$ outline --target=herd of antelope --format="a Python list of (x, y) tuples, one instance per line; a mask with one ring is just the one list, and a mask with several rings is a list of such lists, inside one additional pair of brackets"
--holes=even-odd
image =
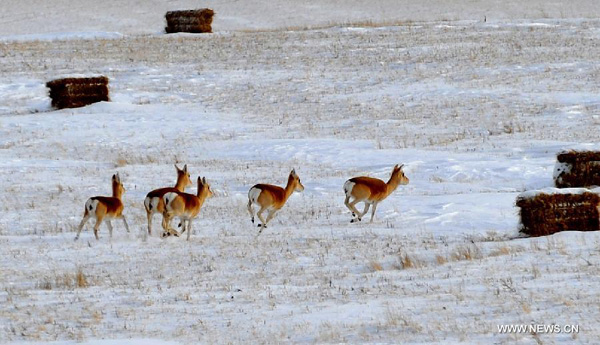
[[(185, 189), (193, 184), (186, 164), (181, 170), (176, 164), (177, 180), (175, 186), (156, 189), (148, 193), (144, 201), (148, 224), (148, 234), (152, 236), (152, 219), (155, 212), (163, 215), (162, 226), (163, 230), (162, 237), (177, 236), (187, 231), (187, 241), (190, 237), (192, 220), (197, 217), (206, 199), (213, 195), (211, 188), (205, 177), (197, 177), (197, 195), (185, 193)], [(344, 183), (343, 189), (346, 196), (344, 204), (352, 213), (351, 222), (361, 221), (363, 216), (372, 208), (370, 222), (373, 222), (374, 215), (378, 204), (385, 199), (400, 185), (407, 185), (409, 181), (402, 169), (404, 165), (395, 165), (387, 183), (379, 179), (363, 176), (351, 178)], [(268, 184), (257, 184), (249, 189), (247, 206), (253, 224), (255, 220), (255, 211), (252, 205), (257, 204), (259, 208), (256, 215), (260, 221), (258, 225), (260, 234), (274, 216), (284, 205), (294, 191), (302, 192), (304, 188), (297, 173), (293, 169), (289, 175), (287, 184), (284, 188)], [(111, 220), (116, 218), (122, 220), (128, 233), (130, 228), (123, 214), (124, 206), (122, 202), (122, 197), (125, 191), (120, 177), (118, 173), (112, 176), (112, 196), (97, 196), (89, 198), (86, 202), (83, 218), (79, 225), (75, 241), (79, 238), (82, 229), (90, 218), (96, 219), (93, 229), (95, 237), (99, 240), (98, 231), (100, 226), (104, 220), (109, 230), (109, 236), (112, 237), (112, 227)], [(181, 233), (170, 226), (173, 217), (178, 217), (180, 221)], [(364, 202), (364, 209), (362, 213), (357, 210), (355, 205), (360, 202)], [(265, 211), (268, 211), (266, 219), (262, 216)]]

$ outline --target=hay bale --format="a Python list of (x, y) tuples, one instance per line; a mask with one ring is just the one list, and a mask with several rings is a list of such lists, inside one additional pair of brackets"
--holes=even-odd
[(600, 189), (571, 188), (565, 189), (548, 188), (543, 190), (526, 192), (521, 194), (517, 197), (516, 204), (520, 209), (521, 227), (520, 232), (532, 236), (543, 236), (566, 230), (588, 231), (600, 230)]
[(204, 8), (204, 9), (177, 11), (170, 11), (165, 14), (167, 25), (165, 28), (166, 33), (186, 32), (191, 33), (212, 33), (212, 21), (215, 13), (212, 9)]
[(103, 76), (98, 77), (82, 78), (66, 78), (54, 80), (46, 83), (46, 86), (50, 89), (49, 94), (52, 100), (52, 106), (59, 109), (66, 108), (73, 108), (80, 107), (102, 101), (109, 101), (108, 78)]
[(556, 188), (565, 188), (588, 187), (600, 186), (600, 151), (580, 151), (570, 150), (561, 152), (557, 156), (557, 163), (554, 172), (554, 180)]

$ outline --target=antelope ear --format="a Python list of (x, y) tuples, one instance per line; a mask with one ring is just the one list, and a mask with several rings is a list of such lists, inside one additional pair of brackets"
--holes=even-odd
[(112, 175), (112, 180), (115, 181), (117, 181), (117, 175), (115, 174)]
[(206, 179), (204, 176), (202, 179), (202, 183), (206, 185), (207, 183), (206, 184)]
[(185, 164), (183, 170), (186, 174), (188, 170), (187, 168), (187, 164)]
[(401, 164), (398, 168), (400, 171), (404, 166), (404, 164)]
[(292, 175), (296, 175), (295, 168), (293, 168), (291, 172)]
[(178, 172), (181, 170), (177, 165), (178, 164), (174, 164), (174, 166)]

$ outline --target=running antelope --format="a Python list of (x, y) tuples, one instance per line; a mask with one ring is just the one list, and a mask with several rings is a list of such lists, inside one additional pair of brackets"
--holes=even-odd
[(113, 228), (110, 220), (117, 218), (123, 220), (127, 232), (129, 232), (129, 228), (126, 220), (122, 213), (124, 207), (121, 199), (125, 191), (118, 173), (112, 176), (112, 197), (100, 196), (91, 197), (86, 201), (83, 219), (79, 225), (78, 231), (75, 240), (79, 238), (82, 229), (86, 222), (91, 218), (95, 218), (96, 222), (93, 229), (96, 239), (99, 240), (98, 230), (103, 220), (105, 220), (108, 228), (111, 239)]
[(164, 213), (164, 204), (163, 197), (166, 193), (173, 192), (184, 192), (186, 187), (190, 186), (193, 184), (190, 178), (190, 175), (187, 169), (187, 163), (181, 170), (176, 164), (175, 166), (177, 173), (177, 181), (174, 187), (167, 187), (154, 190), (148, 193), (144, 201), (144, 205), (147, 213), (148, 227), (148, 234), (151, 235), (152, 231), (152, 218), (155, 213)]
[[(351, 222), (361, 221), (362, 217), (368, 212), (371, 205), (373, 206), (371, 216), (370, 222), (373, 222), (374, 215), (378, 204), (385, 199), (400, 185), (406, 185), (410, 182), (402, 170), (404, 164), (394, 166), (390, 179), (387, 183), (379, 179), (364, 176), (352, 178), (346, 181), (343, 188), (346, 195), (345, 204), (352, 212), (352, 218)], [(362, 213), (358, 212), (355, 205), (360, 202), (365, 202), (365, 207)], [(354, 198), (354, 200), (350, 202), (350, 198)]]
[(197, 195), (180, 192), (168, 192), (163, 197), (164, 204), (163, 219), (163, 223), (162, 223), (164, 230), (162, 237), (171, 236), (169, 235), (179, 236), (178, 232), (170, 226), (171, 219), (176, 216), (181, 219), (182, 233), (187, 230), (187, 240), (190, 240), (191, 228), (191, 222), (199, 213), (203, 204), (207, 198), (212, 197), (213, 193), (205, 177), (202, 178), (198, 177), (198, 186)]
[[(302, 192), (305, 188), (301, 183), (299, 178), (294, 169), (290, 172), (287, 184), (285, 189), (278, 186), (266, 184), (257, 184), (250, 189), (248, 195), (249, 199), (247, 207), (250, 214), (252, 223), (254, 223), (254, 210), (252, 206), (254, 204), (258, 204), (260, 208), (257, 215), (262, 223), (257, 225), (260, 227), (259, 235), (265, 227), (266, 228), (268, 223), (283, 206), (294, 191)], [(262, 217), (262, 213), (266, 210), (270, 211), (266, 220)]]

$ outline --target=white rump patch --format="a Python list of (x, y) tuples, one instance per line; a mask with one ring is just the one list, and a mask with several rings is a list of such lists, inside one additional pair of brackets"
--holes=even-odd
[(262, 192), (262, 191), (260, 188), (252, 187), (249, 191), (248, 195), (249, 199), (252, 203), (258, 203), (258, 198)]
[(177, 193), (172, 192), (168, 192), (170, 193), (167, 193), (163, 196), (163, 200), (165, 204), (165, 208), (168, 209), (170, 209), (170, 205), (174, 199), (178, 196)]
[(97, 206), (99, 202), (98, 200), (94, 200), (90, 198), (86, 201), (85, 208), (87, 212), (88, 215), (93, 218), (96, 218), (96, 212)]
[[(150, 210), (151, 213), (158, 213), (157, 208), (160, 201), (159, 197), (149, 198), (151, 197), (146, 197), (144, 201), (144, 203), (146, 210)], [(151, 205), (151, 210), (150, 208)]]
[(347, 180), (344, 184), (343, 189), (344, 187), (344, 191), (346, 195), (347, 196), (351, 196), (351, 193), (355, 185), (355, 183), (350, 181), (351, 180)]

